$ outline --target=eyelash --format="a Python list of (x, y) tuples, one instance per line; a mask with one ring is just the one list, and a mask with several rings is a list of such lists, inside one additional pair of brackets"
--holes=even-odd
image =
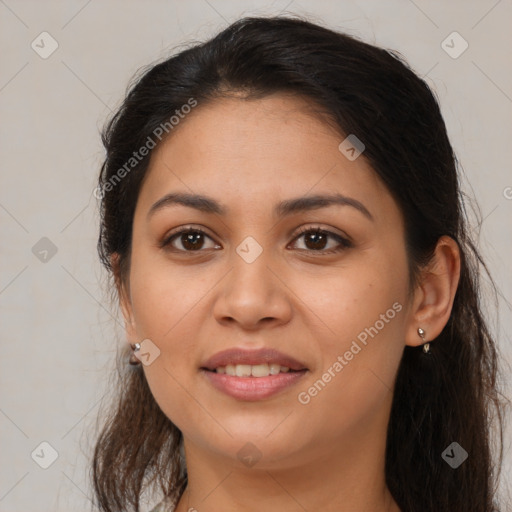
[[(305, 227), (300, 229), (298, 233), (293, 237), (293, 243), (305, 234), (312, 233), (326, 235), (333, 238), (338, 241), (340, 245), (338, 248), (327, 250), (317, 250), (319, 251), (304, 249), (299, 250), (315, 254), (323, 255), (341, 252), (349, 248), (353, 247), (353, 244), (347, 239), (333, 232), (314, 226), (316, 227)], [(199, 233), (211, 239), (211, 237), (201, 228), (190, 226), (172, 233), (163, 240), (160, 244), (160, 248), (165, 248), (169, 246), (173, 240), (183, 234), (192, 233)], [(199, 253), (204, 251), (202, 249), (195, 251), (190, 251), (172, 248), (171, 250), (175, 252), (190, 253)]]

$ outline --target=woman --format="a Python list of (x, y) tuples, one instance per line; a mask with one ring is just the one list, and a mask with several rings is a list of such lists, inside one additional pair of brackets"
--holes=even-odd
[(502, 406), (497, 381), (497, 349), (480, 310), (478, 275), (479, 254), (469, 238), (457, 176), (456, 161), (437, 102), (426, 84), (395, 54), (300, 19), (277, 17), (240, 19), (211, 40), (192, 47), (148, 69), (132, 87), (124, 103), (105, 129), (103, 139), (107, 153), (98, 184), (101, 206), (100, 258), (112, 276), (124, 317), (132, 364), (122, 371), (118, 401), (97, 442), (92, 469), (98, 505), (103, 512), (139, 510), (142, 493), (156, 484), (164, 497), (153, 512), (266, 510), (491, 512), (499, 509), (493, 486), (502, 453), (492, 456), (490, 433), (492, 412), (496, 412), (500, 443)]

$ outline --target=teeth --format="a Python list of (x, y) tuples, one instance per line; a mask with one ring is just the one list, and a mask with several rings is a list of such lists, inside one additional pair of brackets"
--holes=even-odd
[(250, 377), (251, 375), (251, 365), (236, 365), (235, 368), (235, 375), (238, 377)]
[(253, 365), (249, 366), (250, 370), (250, 374), (254, 377), (261, 377), (268, 376), (270, 372), (269, 371), (269, 365), (267, 364), (262, 364), (258, 365)]
[(271, 365), (264, 363), (266, 364), (252, 365), (244, 365), (246, 364), (233, 365), (229, 364), (224, 367), (219, 367), (215, 369), (216, 373), (225, 374), (232, 376), (245, 377), (265, 377), (271, 375), (276, 375), (280, 373), (285, 373), (290, 371), (291, 368), (272, 363)]
[[(275, 375), (281, 372), (281, 366), (278, 364), (270, 364), (269, 367), (269, 372), (271, 375)], [(285, 370), (287, 371), (290, 369), (288, 368)], [(282, 367), (283, 369), (286, 367)]]

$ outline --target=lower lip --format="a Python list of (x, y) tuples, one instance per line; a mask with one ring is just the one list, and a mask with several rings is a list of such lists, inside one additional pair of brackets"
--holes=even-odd
[(201, 369), (201, 373), (205, 374), (211, 384), (217, 389), (234, 398), (247, 401), (255, 401), (264, 399), (272, 396), (298, 382), (305, 374), (307, 370), (292, 372), (280, 373), (276, 375), (270, 375), (266, 377), (237, 377)]

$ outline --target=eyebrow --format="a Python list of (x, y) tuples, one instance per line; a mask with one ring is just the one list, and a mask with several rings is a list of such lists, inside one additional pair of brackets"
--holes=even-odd
[[(297, 213), (328, 207), (332, 205), (350, 206), (356, 209), (363, 214), (370, 220), (374, 220), (368, 209), (359, 201), (353, 198), (338, 194), (323, 194), (294, 198), (282, 201), (274, 207), (274, 216), (281, 218)], [(226, 216), (230, 211), (213, 198), (199, 194), (181, 193), (168, 193), (153, 204), (150, 209), (147, 215), (148, 219), (158, 211), (164, 208), (176, 205), (181, 205), (198, 210), (205, 213)]]

